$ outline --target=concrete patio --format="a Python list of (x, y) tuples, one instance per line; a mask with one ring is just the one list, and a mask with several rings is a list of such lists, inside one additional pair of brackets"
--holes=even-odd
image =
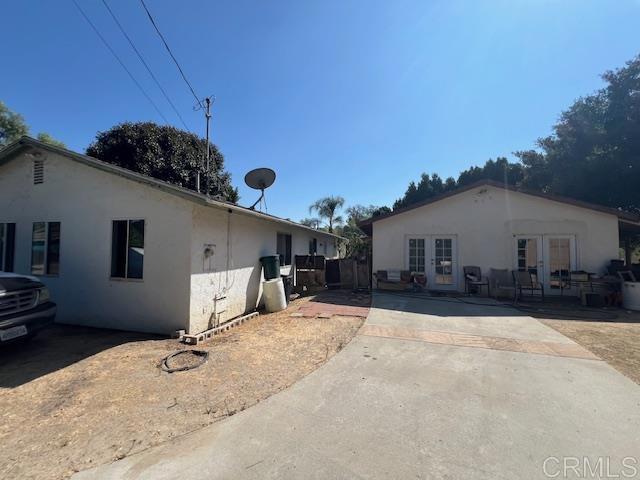
[[(408, 296), (377, 294), (364, 328), (348, 346), (323, 366), (292, 387), (237, 415), (166, 444), (102, 467), (77, 474), (74, 478), (130, 479), (225, 478), (464, 478), (481, 479), (545, 478), (561, 471), (563, 457), (608, 458), (610, 473), (620, 473), (623, 457), (639, 456), (640, 387), (559, 333), (509, 307), (464, 303), (455, 300), (414, 298)], [(554, 345), (549, 350), (494, 348), (506, 345)], [(559, 460), (547, 463), (547, 472), (542, 467), (549, 456)]]

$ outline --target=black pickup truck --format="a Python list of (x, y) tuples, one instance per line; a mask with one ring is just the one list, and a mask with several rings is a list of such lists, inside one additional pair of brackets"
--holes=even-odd
[(35, 277), (0, 272), (0, 346), (13, 341), (26, 339), (31, 337), (39, 330), (54, 322), (56, 312), (56, 304), (51, 301), (48, 289)]

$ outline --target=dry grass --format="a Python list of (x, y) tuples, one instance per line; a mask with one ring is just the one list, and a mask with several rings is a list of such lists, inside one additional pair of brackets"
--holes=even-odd
[(607, 322), (547, 319), (540, 320), (545, 324), (551, 327), (570, 338), (600, 357), (619, 371), (640, 385), (640, 313), (617, 310), (618, 317), (615, 321)]
[(249, 407), (292, 384), (318, 367), (350, 341), (362, 323), (362, 318), (335, 316), (329, 319), (289, 317), (289, 313), (308, 299), (299, 299), (284, 313), (260, 316), (198, 347), (209, 351), (209, 361), (198, 369), (170, 374), (162, 372), (157, 366), (163, 357), (179, 348), (187, 348), (174, 340), (154, 339), (136, 334), (63, 326), (57, 326), (43, 333), (27, 346), (0, 353), (0, 478), (17, 478), (60, 479), (78, 471), (115, 460), (200, 428)]

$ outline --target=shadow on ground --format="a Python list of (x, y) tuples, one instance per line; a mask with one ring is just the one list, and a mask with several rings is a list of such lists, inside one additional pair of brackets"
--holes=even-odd
[(157, 335), (66, 325), (56, 324), (40, 332), (36, 337), (25, 343), (18, 342), (0, 347), (0, 388), (14, 388), (92, 356), (100, 352), (125, 343), (146, 340), (167, 338)]
[[(384, 308), (397, 311), (426, 314), (447, 317), (462, 316), (466, 317), (485, 316), (499, 317), (504, 316), (528, 316), (540, 319), (575, 320), (597, 322), (613, 322), (640, 323), (640, 312), (631, 312), (617, 307), (605, 307), (599, 308), (582, 306), (577, 297), (551, 298), (527, 297), (515, 304), (509, 299), (496, 300), (492, 298), (455, 294), (397, 292), (377, 290), (374, 295), (385, 296)], [(425, 300), (422, 302), (415, 302), (415, 300)], [(374, 299), (373, 306), (377, 304)]]
[(359, 307), (369, 307), (371, 303), (371, 295), (367, 292), (360, 292), (348, 290), (326, 290), (319, 293), (309, 300), (309, 303), (323, 303), (335, 305), (339, 305)]

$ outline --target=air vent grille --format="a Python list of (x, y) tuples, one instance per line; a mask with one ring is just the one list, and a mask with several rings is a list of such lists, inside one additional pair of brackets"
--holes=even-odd
[(42, 184), (44, 181), (44, 161), (41, 159), (35, 159), (33, 162), (33, 184)]

